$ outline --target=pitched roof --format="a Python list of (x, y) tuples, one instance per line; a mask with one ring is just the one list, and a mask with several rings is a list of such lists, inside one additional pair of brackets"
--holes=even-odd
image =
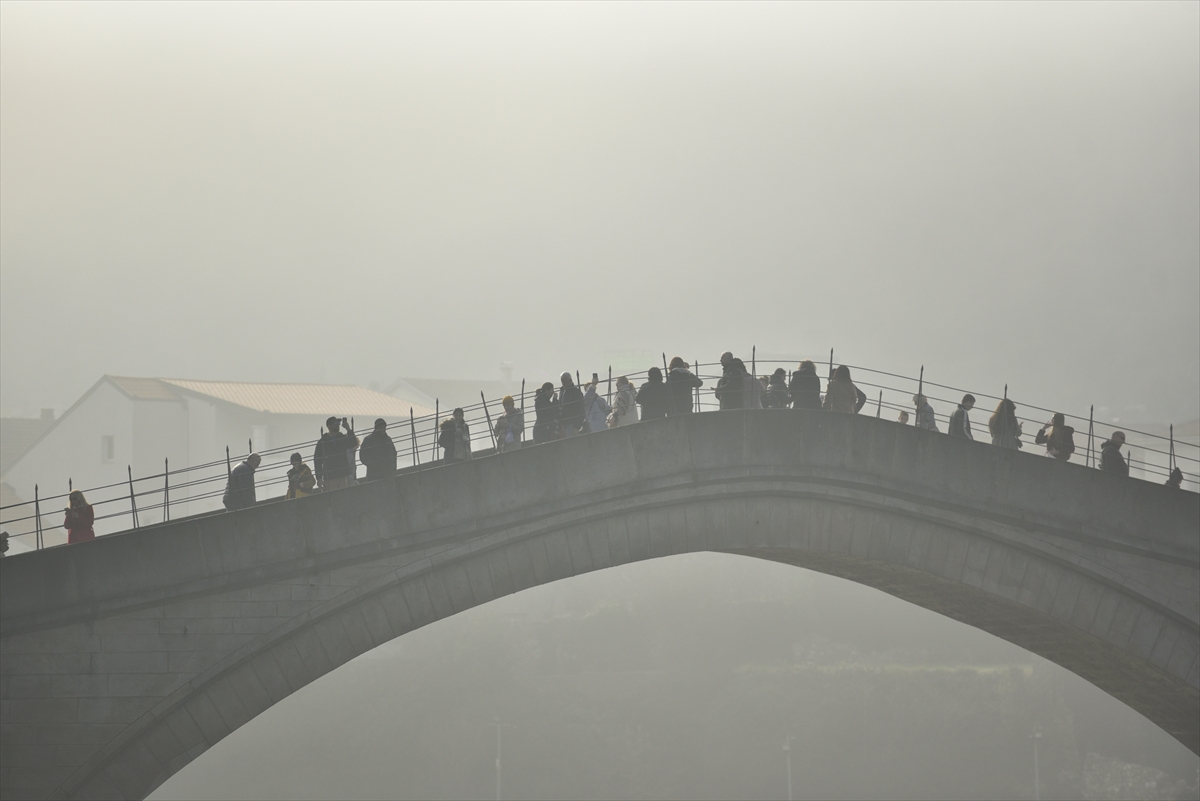
[(396, 419), (408, 416), (410, 407), (416, 415), (430, 414), (434, 410), (421, 404), (353, 385), (258, 383), (202, 381), (176, 379), (158, 379), (170, 387), (215, 399), (246, 408), (273, 414), (358, 416), (365, 417), (375, 416)]
[[(441, 410), (445, 411), (458, 406), (466, 407), (480, 403), (481, 390), (490, 403), (508, 394), (518, 397), (521, 385), (519, 381), (513, 382), (478, 380), (448, 379), (429, 379), (401, 377), (392, 382), (387, 391), (394, 396), (414, 399), (431, 408), (435, 406), (435, 401), (439, 401)], [(530, 404), (535, 386), (531, 385), (528, 389)]]
[(43, 433), (53, 425), (54, 419), (38, 418), (0, 418), (0, 474), (4, 473)]
[(127, 377), (110, 375), (106, 377), (125, 394), (133, 399), (144, 400), (179, 401), (180, 397), (172, 388), (161, 380), (156, 378)]

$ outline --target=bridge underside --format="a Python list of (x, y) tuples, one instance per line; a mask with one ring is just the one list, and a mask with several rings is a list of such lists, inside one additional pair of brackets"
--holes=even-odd
[(856, 581), (1004, 638), (1077, 673), (1157, 723), (1195, 753), (1200, 753), (1200, 576), (1197, 497), (1023, 454), (950, 439), (883, 421), (828, 414), (720, 413), (649, 423), (233, 514), (187, 520), (3, 561), (2, 673), (6, 753), (0, 787), (5, 797), (139, 798), (263, 710), (360, 654), (405, 633), (507, 594), (607, 567), (682, 553), (715, 551), (783, 562)]

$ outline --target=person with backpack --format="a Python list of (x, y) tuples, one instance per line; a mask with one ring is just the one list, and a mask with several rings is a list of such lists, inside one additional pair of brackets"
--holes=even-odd
[(814, 363), (807, 359), (800, 362), (796, 371), (792, 373), (790, 383), (788, 388), (792, 399), (792, 409), (797, 410), (803, 409), (814, 410), (822, 409), (821, 390), (821, 383)]
[(1067, 462), (1076, 449), (1073, 440), (1074, 429), (1065, 423), (1065, 416), (1061, 413), (1054, 413), (1050, 421), (1039, 430), (1035, 436), (1035, 444), (1046, 446), (1046, 456)]
[(387, 423), (383, 418), (379, 418), (375, 420), (373, 432), (365, 437), (359, 450), (359, 459), (367, 468), (366, 481), (373, 481), (394, 476), (397, 466), (397, 453), (393, 441), (387, 433)]
[[(351, 431), (347, 418), (329, 417), (326, 422), (328, 430), (322, 435), (314, 450), (314, 470), (318, 484), (324, 491), (349, 487), (354, 469), (350, 457), (359, 444), (359, 440)], [(346, 434), (340, 431), (339, 424), (346, 427)]]
[(666, 379), (668, 394), (668, 415), (673, 416), (677, 415), (690, 414), (694, 413), (694, 391), (703, 385), (703, 380), (689, 370), (685, 361), (677, 356), (671, 359)]
[(607, 424), (611, 429), (625, 426), (638, 422), (638, 415), (635, 392), (632, 385), (627, 376), (619, 376), (616, 381), (617, 390), (612, 405), (612, 410), (608, 417)]

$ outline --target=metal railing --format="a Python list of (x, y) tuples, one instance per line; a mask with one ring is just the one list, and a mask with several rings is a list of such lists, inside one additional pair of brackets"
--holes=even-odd
[[(253, 442), (247, 441), (248, 451), (234, 455), (226, 447), (226, 458), (172, 470), (164, 458), (164, 471), (135, 478), (129, 466), (126, 480), (85, 489), (98, 522), (127, 518), (132, 529), (180, 518), (219, 511), (230, 469), (253, 452)], [(1200, 445), (1166, 436), (1121, 427), (1076, 414), (1064, 414), (1076, 430), (1075, 460), (1091, 467), (1098, 464), (1099, 444), (1117, 430), (1125, 431), (1131, 476), (1161, 481), (1178, 465), (1188, 488), (1200, 486)], [(868, 397), (860, 413), (893, 418), (901, 411), (909, 412), (914, 423), (916, 418), (912, 397), (919, 392), (932, 404), (945, 404), (952, 411), (967, 390), (925, 379), (923, 367), (917, 378), (847, 363), (854, 382)], [(398, 470), (409, 471), (443, 464), (437, 443), (439, 422), (448, 415), (435, 401), (435, 413), (409, 417), (386, 425), (396, 445)], [(35, 484), (33, 500), (0, 507), (0, 526), (14, 538), (31, 538), (38, 549), (46, 546), (46, 534), (62, 527), (55, 518), (63, 512), (47, 512), (48, 505), (64, 504), (72, 487), (66, 493), (43, 496)], [(290, 453), (298, 451), (310, 458), (317, 439), (259, 450), (262, 461), (255, 474), (255, 489), (260, 496), (279, 487), (286, 491)], [(481, 402), (463, 407), (473, 452), (495, 448), (493, 425), (501, 405), (498, 399), (487, 400), (480, 392)], [(970, 391), (981, 404), (1006, 398), (1015, 402), (1026, 448), (1036, 448), (1031, 434), (1047, 422), (1053, 410), (1018, 400), (1005, 389), (1002, 395)], [(694, 411), (703, 412), (721, 408), (714, 391), (721, 376), (721, 364), (693, 362), (687, 366), (705, 382), (693, 395)], [(527, 389), (523, 380), (521, 392), (513, 398), (526, 415), (525, 442), (530, 443), (534, 424), (533, 389)], [(789, 377), (798, 364), (794, 361), (758, 360), (752, 356), (745, 366), (757, 376), (770, 375), (776, 367), (784, 367)], [(977, 406), (975, 428), (981, 441), (990, 442), (986, 421), (990, 411)], [(616, 385), (611, 368), (601, 380), (602, 393), (610, 403)], [(935, 409), (935, 418), (944, 431), (951, 415)], [(647, 371), (625, 374), (636, 386), (646, 378)], [(826, 359), (813, 359), (819, 374), (825, 374)], [(1023, 414), (1031, 409), (1045, 415), (1037, 418)], [(372, 429), (355, 429), (355, 434), (367, 434)], [(834, 365), (831, 352), (828, 362), (829, 373)], [(820, 378), (824, 389), (829, 375)], [(280, 500), (283, 493), (265, 500)], [(1134, 458), (1134, 446), (1141, 458)]]

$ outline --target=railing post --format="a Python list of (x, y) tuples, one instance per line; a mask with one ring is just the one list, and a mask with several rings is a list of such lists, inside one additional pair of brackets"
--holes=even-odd
[(164, 522), (169, 521), (169, 459), (164, 457)]
[(834, 350), (831, 346), (829, 361), (829, 378), (833, 378), (833, 364)]
[[(756, 346), (752, 346), (752, 365), (751, 374), (754, 379), (757, 380), (758, 376), (756, 368)], [(664, 355), (664, 362), (665, 360), (665, 353)]]
[(882, 389), (880, 389), (877, 404), (877, 414), (876, 416), (878, 420), (881, 416), (882, 394), (883, 394)]
[[(227, 478), (231, 480), (232, 469), (231, 468), (230, 451), (229, 446), (226, 446)], [(323, 430), (322, 435), (323, 437)]]
[(415, 465), (419, 465), (419, 454), (416, 443), (415, 418), (413, 409), (410, 405), (410, 430), (412, 441), (412, 452)]
[(435, 413), (433, 417), (433, 425), (431, 449), (431, 454), (430, 456), (431, 462), (436, 461), (437, 457), (437, 438), (440, 413), (440, 400), (435, 398)]
[(140, 528), (139, 523), (133, 484), (132, 477), (131, 465), (127, 465), (127, 472), (130, 492), (131, 510), (131, 515), (133, 523), (133, 528)]
[(1087, 462), (1086, 466), (1091, 467), (1093, 463), (1094, 422), (1094, 405), (1091, 405), (1089, 412), (1088, 448)]
[(36, 538), (35, 543), (38, 550), (42, 549), (43, 545), (43, 537), (40, 510), (40, 504), (39, 487), (35, 483), (35, 526)]
[[(700, 401), (700, 390), (697, 386), (694, 391), (694, 412), (701, 412)], [(698, 360), (694, 360), (694, 367), (696, 376), (699, 377), (699, 364)]]
[(1173, 471), (1176, 465), (1176, 461), (1173, 434), (1173, 422), (1169, 427), (1169, 436), (1170, 442), (1169, 449), (1169, 453), (1168, 476)]
[(608, 367), (607, 396), (607, 401), (611, 407), (612, 397), (612, 369), (610, 364)]
[(488, 426), (490, 436), (494, 449), (498, 449), (498, 444), (495, 437), (495, 433), (492, 427), (492, 423), (484, 394), (481, 390), (480, 395)]
[(916, 410), (915, 422), (916, 427), (920, 427), (920, 416), (922, 409), (921, 402), (923, 399), (923, 364), (920, 369), (918, 391), (914, 403)]

